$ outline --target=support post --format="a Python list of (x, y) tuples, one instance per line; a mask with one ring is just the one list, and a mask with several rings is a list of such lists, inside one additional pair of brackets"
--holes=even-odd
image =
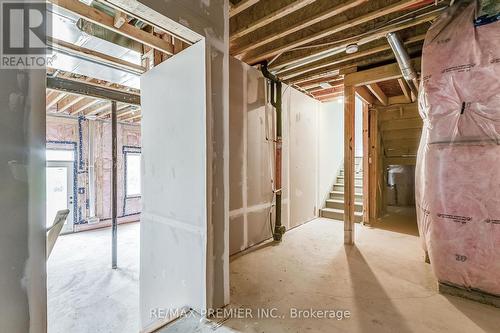
[(117, 269), (117, 102), (112, 100), (111, 104), (112, 142), (112, 269)]
[(369, 106), (367, 103), (363, 102), (363, 154), (363, 161), (362, 159), (363, 167), (363, 225), (369, 225), (370, 223), (369, 213), (370, 209), (370, 171), (370, 135), (369, 126), (370, 128), (369, 119), (370, 119)]
[(345, 86), (344, 89), (344, 244), (350, 245), (354, 244), (355, 229), (354, 220), (355, 180), (355, 154), (354, 150), (355, 140), (355, 90), (354, 86)]

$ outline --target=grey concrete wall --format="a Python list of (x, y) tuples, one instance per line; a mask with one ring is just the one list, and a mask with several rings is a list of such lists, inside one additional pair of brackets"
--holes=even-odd
[(45, 227), (45, 70), (33, 70), (25, 71), (0, 69), (0, 232), (0, 332), (26, 332), (37, 333), (46, 331), (46, 306)]

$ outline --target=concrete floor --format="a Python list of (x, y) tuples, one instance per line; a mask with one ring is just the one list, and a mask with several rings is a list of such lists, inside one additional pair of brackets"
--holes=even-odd
[[(412, 234), (416, 231), (414, 216), (401, 211), (390, 214), (370, 228), (357, 225), (357, 246), (343, 247), (343, 226), (341, 222), (327, 219), (318, 219), (287, 232), (282, 243), (277, 246), (265, 243), (231, 259), (231, 303), (227, 309), (250, 309), (251, 316), (231, 316), (218, 330), (193, 317), (180, 320), (161, 332), (253, 332), (257, 333), (304, 332), (476, 332), (497, 332), (500, 325), (500, 309), (437, 293), (437, 286), (429, 265), (424, 264), (418, 238)], [(110, 270), (110, 229), (106, 229), (69, 235), (60, 238), (48, 263), (49, 333), (112, 332), (126, 333), (139, 331), (138, 299), (139, 243), (139, 224), (127, 224), (119, 227), (119, 270)], [(331, 319), (289, 318), (291, 309), (344, 310), (350, 311), (350, 318), (341, 320)], [(265, 309), (280, 318), (258, 318), (258, 309)]]
[(48, 333), (93, 333), (102, 332), (137, 333), (139, 328), (139, 249), (140, 227), (139, 223), (123, 224), (118, 227), (118, 270), (111, 270), (111, 229), (108, 228), (60, 236), (56, 244), (47, 264), (48, 279)]
[[(247, 254), (236, 257), (231, 263), (231, 307), (251, 308), (254, 314), (260, 308), (276, 308), (282, 318), (274, 319), (231, 319), (226, 322), (227, 326), (241, 332), (270, 333), (289, 332), (395, 332), (399, 333), (414, 332), (499, 332), (500, 322), (500, 309), (451, 296), (438, 295), (436, 283), (429, 265), (425, 264), (418, 238), (409, 234), (357, 226), (356, 246), (343, 246), (343, 222), (326, 219), (317, 219), (285, 234), (283, 243), (277, 246), (265, 244)], [(325, 310), (349, 310), (351, 315), (350, 319), (290, 319), (290, 308)], [(391, 223), (394, 230), (397, 216), (391, 215)], [(407, 222), (401, 221), (405, 231)]]

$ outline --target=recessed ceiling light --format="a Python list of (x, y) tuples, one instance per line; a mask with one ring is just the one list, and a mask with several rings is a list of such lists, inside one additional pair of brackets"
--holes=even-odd
[(347, 46), (346, 47), (346, 53), (349, 54), (356, 53), (359, 49), (358, 45), (354, 43), (355, 44), (350, 44)]
[(324, 89), (332, 88), (332, 85), (328, 82), (323, 82), (319, 84), (320, 87)]

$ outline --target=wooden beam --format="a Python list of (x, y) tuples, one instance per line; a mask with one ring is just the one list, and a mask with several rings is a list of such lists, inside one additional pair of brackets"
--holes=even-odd
[[(400, 78), (402, 74), (398, 64), (396, 63), (378, 67), (366, 70), (345, 75), (344, 80), (345, 84), (348, 85), (360, 86), (383, 81)], [(420, 68), (421, 58), (416, 58), (411, 60), (414, 68)]]
[[(410, 28), (414, 30), (417, 36), (426, 33), (427, 29), (427, 25), (422, 25), (433, 20), (441, 13), (444, 7), (441, 7), (428, 13), (410, 20), (405, 20), (397, 21), (377, 30), (377, 31), (364, 36), (353, 35), (347, 31), (338, 33), (328, 38), (340, 40), (339, 42), (316, 47), (298, 50), (292, 50), (281, 56), (271, 65), (271, 70), (276, 71), (295, 68), (330, 57), (344, 51), (347, 45), (355, 43), (360, 46), (370, 43), (378, 39), (385, 39), (386, 34), (390, 32), (395, 32)], [(409, 37), (407, 43), (412, 43)], [(357, 27), (358, 30), (364, 27)], [(368, 26), (366, 29), (370, 29)]]
[(97, 51), (86, 48), (54, 38), (48, 36), (47, 39), (48, 43), (54, 50), (73, 55), (99, 61), (119, 69), (124, 69), (128, 71), (131, 71), (135, 74), (142, 74), (147, 70), (142, 66), (114, 57), (108, 55)]
[(85, 116), (91, 115), (95, 115), (100, 113), (106, 110), (111, 108), (111, 103), (108, 101), (104, 101), (93, 107), (92, 107), (85, 111)]
[(49, 109), (55, 105), (62, 99), (67, 95), (63, 92), (53, 91), (50, 95), (46, 102), (46, 109)]
[(366, 86), (370, 91), (380, 102), (384, 106), (388, 104), (388, 98), (378, 85), (375, 83), (371, 83)]
[(398, 78), (398, 83), (405, 97), (407, 103), (408, 101), (408, 103), (412, 102), (411, 93), (411, 92), (406, 82), (403, 78)]
[(85, 4), (77, 0), (48, 0), (53, 4), (65, 9), (70, 12), (91, 22), (98, 25), (148, 46), (173, 56), (173, 45), (170, 43), (132, 25), (127, 23), (123, 24), (121, 28), (116, 28), (114, 25), (115, 18), (107, 14)]
[(296, 0), (280, 8), (275, 11), (268, 13), (264, 16), (250, 23), (246, 26), (239, 29), (230, 36), (230, 40), (233, 41), (262, 27), (272, 22), (304, 7), (316, 1), (317, 0)]
[(288, 25), (259, 40), (254, 40), (250, 43), (237, 48), (231, 55), (236, 56), (249, 52), (249, 51), (283, 38), (288, 35), (325, 20), (357, 6), (369, 0), (350, 0), (324, 11), (322, 11), (310, 17), (303, 17), (298, 21), (288, 26)]
[(69, 96), (62, 100), (57, 104), (57, 112), (61, 113), (66, 111), (69, 108), (84, 99), (84, 96), (80, 96), (70, 95)]
[(355, 218), (354, 214), (355, 202), (355, 90), (353, 86), (345, 86), (344, 89), (344, 244), (353, 245), (355, 236)]
[(241, 0), (237, 5), (231, 6), (229, 16), (232, 17), (238, 14), (256, 4), (261, 0)]
[(370, 206), (370, 172), (370, 165), (369, 161), (370, 155), (370, 139), (369, 122), (370, 116), (368, 103), (363, 102), (363, 106), (362, 110), (363, 116), (363, 123), (362, 127), (363, 135), (362, 139), (363, 141), (363, 161), (362, 159), (363, 167), (363, 224), (370, 224), (369, 212)]
[(418, 129), (412, 129), (396, 130), (386, 131), (382, 132), (382, 137), (384, 141), (388, 140), (407, 139), (411, 139), (420, 138), (422, 130), (417, 128)]
[(90, 107), (98, 103), (101, 100), (97, 99), (88, 97), (78, 103), (73, 106), (71, 112), (70, 110), (70, 115), (76, 115)]
[(402, 10), (402, 9), (420, 1), (418, 0), (403, 0), (382, 8), (373, 11), (348, 21), (320, 31), (303, 37), (286, 44), (277, 46), (268, 50), (262, 52), (255, 56), (249, 57), (244, 57), (245, 62), (252, 64), (265, 60), (284, 52), (295, 48), (315, 41), (322, 38), (327, 37), (333, 34), (370, 21), (385, 15)]
[(355, 92), (356, 90), (356, 94), (364, 103), (369, 104), (374, 104), (375, 102), (375, 98), (366, 87), (362, 86), (358, 87), (356, 87)]
[(369, 125), (370, 129), (369, 136), (369, 201), (369, 217), (370, 223), (377, 218), (377, 201), (381, 199), (377, 196), (378, 190), (379, 176), (379, 172), (378, 168), (379, 164), (379, 137), (380, 135), (378, 129), (378, 115), (379, 113), (377, 109), (371, 109), (369, 113)]

